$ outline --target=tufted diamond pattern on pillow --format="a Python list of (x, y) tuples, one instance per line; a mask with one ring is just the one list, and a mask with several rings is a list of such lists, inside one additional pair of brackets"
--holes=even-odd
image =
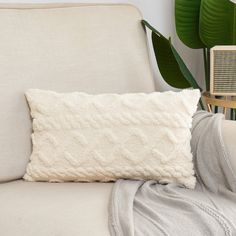
[(59, 93), (34, 89), (30, 89), (26, 94), (33, 120), (33, 132), (32, 136), (33, 150), (24, 179), (30, 181), (49, 181), (53, 182), (76, 181), (113, 181), (120, 178), (149, 180), (153, 179), (163, 183), (178, 183), (189, 188), (194, 188), (195, 182), (190, 144), (192, 116), (196, 110), (200, 94), (199, 90), (184, 90), (180, 92), (166, 92), (162, 93), (156, 92), (148, 94), (141, 93), (133, 94), (109, 94), (91, 95), (79, 92), (67, 93)]

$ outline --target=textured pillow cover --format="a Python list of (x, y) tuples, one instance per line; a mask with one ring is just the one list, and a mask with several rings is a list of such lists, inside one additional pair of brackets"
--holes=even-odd
[(157, 180), (161, 183), (177, 183), (194, 189), (195, 181), (190, 144), (192, 117), (197, 108), (200, 95), (199, 90), (184, 90), (180, 92), (166, 92), (162, 93), (156, 92), (148, 94), (141, 93), (133, 94), (109, 94), (91, 95), (79, 92), (67, 93), (59, 93), (34, 89), (29, 89), (26, 94), (33, 120), (33, 132), (32, 136), (33, 150), (24, 179), (30, 181), (48, 181), (53, 182), (76, 181), (84, 181), (88, 182), (95, 181), (113, 181), (120, 178), (145, 180), (152, 179)]

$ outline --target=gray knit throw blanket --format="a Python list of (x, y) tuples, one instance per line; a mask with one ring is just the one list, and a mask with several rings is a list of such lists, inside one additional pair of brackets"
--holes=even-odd
[(194, 236), (232, 236), (236, 235), (236, 181), (235, 174), (230, 167), (228, 159), (229, 158), (222, 139), (221, 130), (222, 115), (213, 115), (209, 113), (201, 111), (194, 115), (192, 131), (192, 139), (191, 143), (194, 159), (195, 169), (198, 183), (196, 189), (192, 190), (184, 188), (175, 184), (162, 185), (154, 181), (142, 181), (120, 180), (115, 183), (111, 197), (110, 206), (109, 222), (110, 232), (112, 236)]

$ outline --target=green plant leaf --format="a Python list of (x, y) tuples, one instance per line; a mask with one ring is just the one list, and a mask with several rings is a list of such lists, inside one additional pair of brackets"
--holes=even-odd
[(191, 86), (191, 87), (200, 89), (201, 90), (202, 90), (199, 86), (195, 80), (193, 76), (185, 64), (183, 60), (180, 56), (176, 50), (173, 46), (174, 45), (170, 44), (171, 45), (171, 49), (176, 60), (179, 66), (179, 68), (181, 72), (185, 78)]
[[(198, 48), (204, 48), (205, 46), (201, 39), (200, 40), (199, 31), (199, 19), (201, 3), (201, 0), (175, 0), (175, 14), (176, 30), (179, 37), (182, 42), (188, 47), (197, 49)], [(219, 0), (214, 0), (217, 1)]]
[(236, 4), (235, 4), (229, 0), (202, 0), (201, 4), (200, 17), (200, 36), (202, 40), (207, 46), (208, 48), (212, 47), (216, 45), (227, 45), (236, 44)]
[(191, 87), (196, 88), (200, 88), (197, 83), (180, 56), (171, 43), (171, 41), (166, 38), (146, 21), (142, 21), (142, 23), (152, 31), (152, 41), (158, 67), (163, 78), (167, 83), (173, 87), (182, 89)]

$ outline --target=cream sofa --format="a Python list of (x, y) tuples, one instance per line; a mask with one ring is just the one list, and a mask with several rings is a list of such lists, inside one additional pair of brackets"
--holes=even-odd
[[(0, 91), (1, 95), (0, 104), (1, 109), (0, 120), (0, 236), (7, 236), (69, 236), (108, 236), (108, 206), (112, 183), (32, 183), (21, 180), (29, 160), (31, 149), (31, 123), (27, 105), (23, 94), (29, 88), (37, 88), (53, 90), (60, 92), (83, 91), (91, 93), (114, 92), (118, 93), (133, 92), (151, 92), (156, 90), (150, 65), (145, 32), (140, 23), (142, 16), (136, 8), (130, 5), (84, 5), (79, 4), (29, 5), (6, 5), (0, 5)], [(235, 157), (231, 164), (236, 169), (236, 157), (235, 142), (233, 137), (236, 132), (236, 123), (225, 121), (223, 125), (223, 134), (227, 148)]]

